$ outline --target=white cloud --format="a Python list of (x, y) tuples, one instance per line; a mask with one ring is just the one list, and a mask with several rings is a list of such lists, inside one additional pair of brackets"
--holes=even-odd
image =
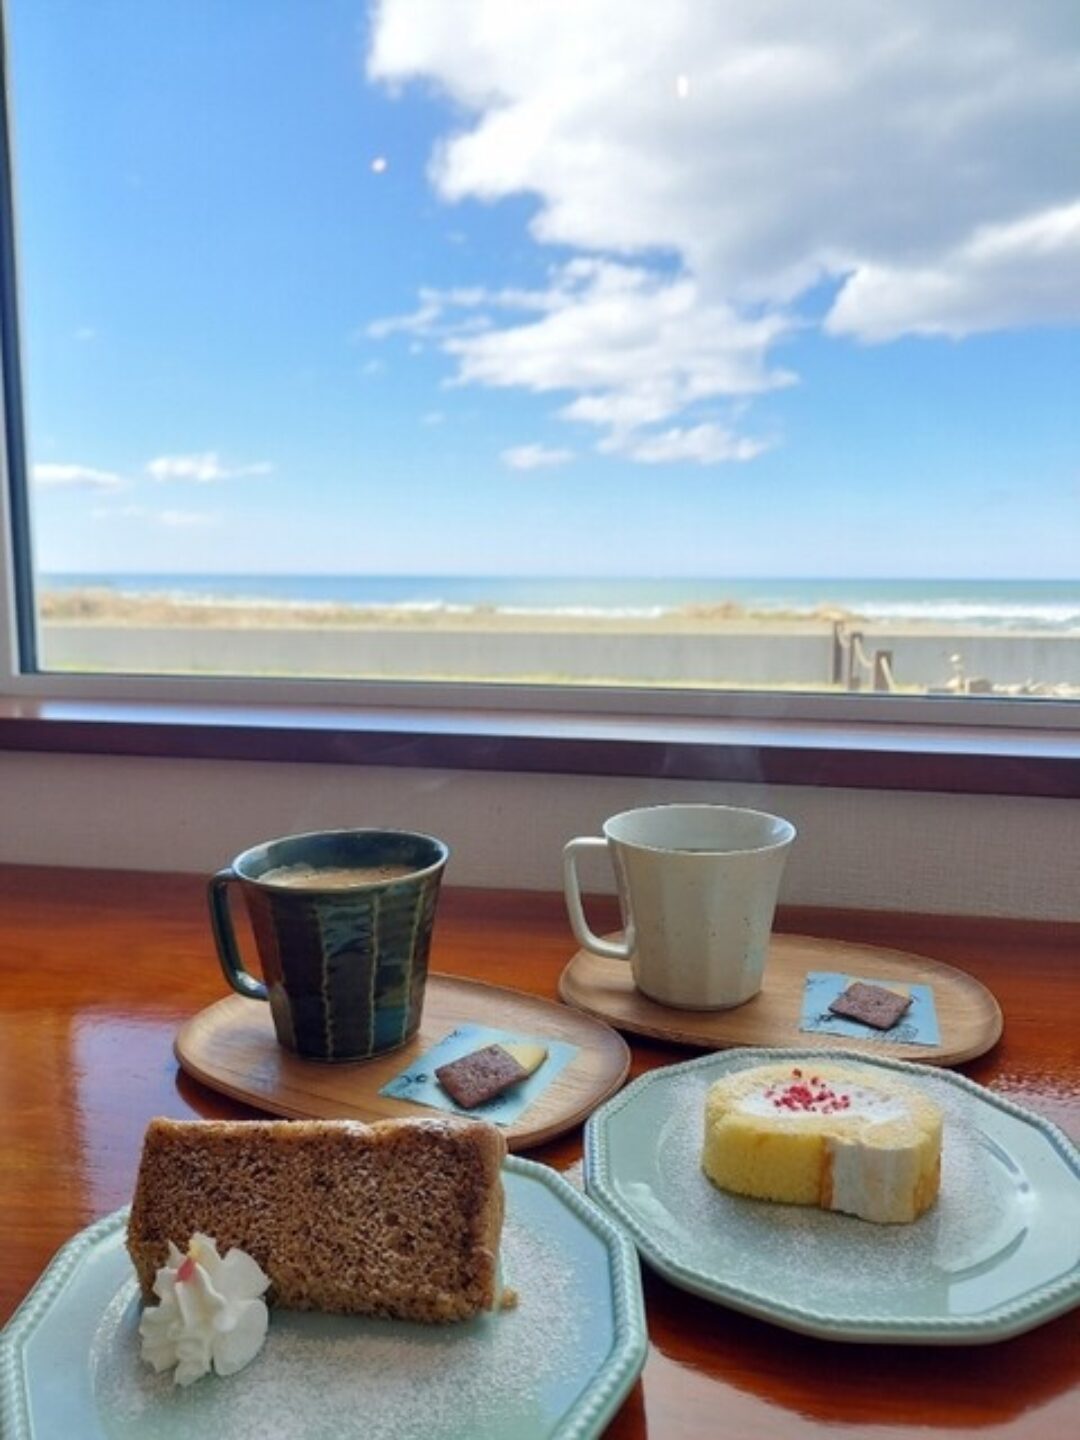
[(552, 287), (542, 294), (544, 314), (539, 320), (450, 337), (444, 348), (458, 360), (460, 379), (489, 385), (523, 387), (540, 393), (568, 389), (607, 396), (665, 396), (662, 413), (670, 413), (695, 399), (758, 393), (789, 382), (784, 372), (769, 372), (764, 360), (768, 346), (789, 327), (776, 317), (742, 320), (725, 305), (710, 303), (688, 277), (664, 278), (640, 267), (583, 259), (556, 271)]
[(220, 524), (220, 517), (206, 512), (185, 511), (176, 509), (152, 510), (143, 505), (132, 504), (95, 507), (91, 513), (93, 519), (112, 522), (123, 519), (143, 520), (148, 524), (170, 528), (198, 528)]
[(384, 339), (395, 334), (430, 333), (442, 311), (442, 306), (434, 291), (422, 290), (420, 298), (420, 304), (416, 310), (405, 315), (379, 319), (368, 324), (363, 333), (366, 337), (378, 340)]
[[(603, 428), (602, 445), (642, 457), (683, 445), (719, 455), (726, 415), (702, 413), (702, 406), (765, 392), (792, 379), (771, 358), (819, 283), (835, 291), (826, 333), (876, 343), (906, 334), (964, 336), (989, 329), (1080, 320), (1080, 145), (1080, 57), (1075, 0), (904, 0), (818, 0), (812, 5), (666, 0), (662, 7), (615, 0), (548, 0), (542, 5), (507, 5), (504, 0), (382, 0), (372, 30), (368, 75), (393, 89), (413, 81), (435, 86), (458, 106), (455, 122), (430, 157), (431, 184), (446, 202), (531, 197), (533, 239), (593, 258), (563, 265), (534, 297), (535, 315), (512, 314), (491, 295), (424, 293), (411, 316), (377, 322), (367, 332), (378, 339), (400, 330), (444, 347), (460, 382), (566, 395), (562, 418)], [(714, 439), (671, 441), (673, 431)]]
[(573, 460), (574, 456), (572, 451), (564, 448), (549, 447), (539, 443), (530, 443), (507, 448), (501, 452), (500, 458), (505, 465), (514, 470), (525, 471), (562, 466)]
[(637, 462), (653, 464), (689, 461), (704, 465), (752, 460), (772, 446), (772, 442), (737, 435), (725, 427), (710, 422), (690, 427), (673, 427), (661, 433), (638, 434), (618, 440), (602, 442), (600, 449), (621, 453)]
[[(673, 418), (692, 406), (759, 394), (794, 383), (791, 373), (768, 363), (768, 349), (793, 328), (791, 320), (772, 313), (743, 317), (723, 302), (711, 302), (689, 276), (656, 274), (643, 266), (581, 258), (552, 270), (547, 287), (535, 291), (425, 290), (419, 310), (397, 322), (378, 322), (383, 334), (393, 326), (434, 342), (456, 363), (455, 383), (574, 395), (558, 412), (563, 419), (598, 427), (606, 433), (600, 444), (636, 458), (634, 448), (623, 443), (630, 432)], [(518, 311), (517, 320), (496, 322), (497, 313)], [(717, 452), (715, 464), (728, 457)]]
[(93, 519), (114, 520), (120, 518), (140, 518), (146, 515), (146, 510), (144, 506), (137, 504), (102, 506), (94, 508), (91, 513)]
[(157, 482), (184, 481), (198, 484), (211, 483), (229, 479), (268, 475), (274, 469), (268, 462), (259, 462), (238, 466), (227, 466), (222, 464), (216, 451), (189, 454), (160, 456), (146, 464), (146, 473)]
[(380, 318), (368, 323), (356, 338), (384, 339), (395, 334), (411, 334), (429, 337), (463, 330), (484, 328), (491, 322), (484, 317), (474, 316), (467, 321), (458, 319), (449, 331), (444, 319), (448, 311), (478, 309), (526, 311), (544, 310), (558, 304), (556, 293), (514, 288), (492, 289), (476, 286), (441, 290), (431, 287), (421, 287), (418, 296), (419, 304), (415, 310), (404, 315)]
[(204, 512), (194, 512), (171, 509), (160, 512), (154, 518), (161, 524), (170, 528), (198, 528), (211, 526), (218, 523), (218, 517)]
[(41, 488), (79, 488), (100, 491), (116, 490), (124, 484), (122, 477), (115, 473), (79, 464), (46, 462), (35, 464), (31, 472), (34, 483)]
[(976, 332), (1040, 323), (1080, 322), (1080, 201), (1009, 224), (988, 226), (931, 265), (865, 266), (845, 284), (826, 320), (826, 329), (835, 334), (849, 334), (866, 341), (886, 341), (906, 333), (959, 337)]

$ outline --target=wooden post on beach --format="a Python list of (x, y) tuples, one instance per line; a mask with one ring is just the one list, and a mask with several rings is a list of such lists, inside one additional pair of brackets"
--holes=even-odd
[(843, 683), (844, 673), (845, 646), (842, 622), (834, 620), (832, 626), (831, 668), (830, 683), (838, 686)]
[(862, 656), (862, 633), (854, 631), (849, 634), (848, 650), (847, 689), (851, 691), (859, 691), (862, 687), (862, 679), (859, 667)]
[(893, 652), (889, 650), (874, 650), (873, 655), (873, 665), (872, 688), (875, 692), (892, 690), (892, 668)]

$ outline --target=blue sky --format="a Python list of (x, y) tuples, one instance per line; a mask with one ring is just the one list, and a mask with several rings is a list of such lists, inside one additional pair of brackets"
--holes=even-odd
[[(973, 69), (963, 27), (944, 30), (928, 0), (908, 11), (917, 55), (850, 78), (866, 49), (842, 6), (823, 5), (814, 38), (793, 33), (782, 57), (750, 6), (732, 5), (725, 20), (673, 3), (669, 36), (628, 25), (612, 51), (608, 0), (517, 8), (496, 26), (489, 4), (390, 0), (376, 12), (353, 0), (11, 1), (24, 329), (36, 556), (42, 570), (552, 574), (1080, 576), (1080, 299), (1080, 161), (1032, 159), (1076, 112), (1055, 66), (1080, 54), (1080, 27), (1053, 29), (1046, 13), (1032, 35), (1001, 5), (999, 40)], [(960, 102), (985, 93), (997, 67), (1031, 92), (970, 114)]]

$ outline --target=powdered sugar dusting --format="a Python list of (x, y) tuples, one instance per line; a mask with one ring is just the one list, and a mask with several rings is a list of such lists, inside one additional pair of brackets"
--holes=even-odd
[(968, 1276), (1009, 1249), (1025, 1231), (1025, 1183), (978, 1125), (978, 1101), (970, 1094), (934, 1076), (919, 1077), (919, 1088), (943, 1110), (942, 1188), (936, 1204), (911, 1224), (881, 1225), (810, 1207), (784, 1205), (731, 1195), (718, 1190), (701, 1171), (705, 1094), (715, 1075), (690, 1071), (673, 1084), (667, 1098), (669, 1116), (660, 1134), (652, 1187), (636, 1186), (632, 1204), (651, 1209), (650, 1221), (673, 1250), (693, 1246), (696, 1268), (718, 1280), (754, 1293), (783, 1296), (840, 1314), (859, 1314), (872, 1294), (876, 1313), (883, 1302), (897, 1313), (911, 1313), (916, 1297), (952, 1291), (957, 1277)]
[(220, 1440), (265, 1440), (268, 1435), (287, 1435), (292, 1440), (365, 1440), (452, 1437), (499, 1440), (520, 1430), (535, 1431), (538, 1419), (565, 1404), (565, 1386), (583, 1367), (601, 1362), (610, 1340), (589, 1310), (588, 1285), (573, 1254), (532, 1217), (526, 1224), (510, 1214), (504, 1231), (501, 1263), (506, 1284), (518, 1293), (518, 1308), (455, 1325), (431, 1326), (347, 1317), (274, 1311), (264, 1351), (246, 1370), (225, 1380), (210, 1376), (184, 1391), (174, 1388), (169, 1376), (157, 1376), (138, 1359), (137, 1325), (140, 1306), (134, 1284), (123, 1287), (102, 1317), (92, 1350), (95, 1393), (105, 1434), (113, 1440), (202, 1434)]

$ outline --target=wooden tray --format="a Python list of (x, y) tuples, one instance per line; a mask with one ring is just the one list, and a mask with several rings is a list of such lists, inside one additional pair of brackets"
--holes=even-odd
[[(788, 1047), (814, 1044), (939, 1065), (954, 1065), (982, 1054), (995, 1044), (1003, 1029), (1002, 1013), (992, 993), (973, 977), (942, 962), (901, 951), (802, 936), (778, 934), (772, 937), (762, 992), (744, 1005), (724, 1011), (690, 1011), (664, 1006), (647, 998), (634, 988), (629, 964), (581, 950), (572, 958), (559, 980), (559, 994), (566, 1003), (624, 1030), (680, 1044), (716, 1049), (745, 1045)], [(932, 987), (941, 1040), (937, 1047), (897, 1043), (868, 1034), (866, 1040), (799, 1029), (805, 978), (808, 971), (835, 971), (861, 978), (923, 983)]]
[(331, 1065), (298, 1059), (277, 1044), (268, 1005), (234, 995), (212, 1004), (183, 1025), (173, 1047), (183, 1070), (204, 1084), (260, 1109), (291, 1118), (346, 1118), (367, 1121), (403, 1116), (440, 1115), (443, 1111), (380, 1095), (380, 1088), (460, 1023), (471, 1022), (540, 1037), (561, 1040), (580, 1047), (573, 1060), (511, 1126), (501, 1127), (512, 1152), (536, 1146), (577, 1125), (624, 1082), (631, 1061), (627, 1043), (605, 1023), (538, 996), (433, 972), (428, 978), (421, 1028), (409, 1045), (367, 1061)]

